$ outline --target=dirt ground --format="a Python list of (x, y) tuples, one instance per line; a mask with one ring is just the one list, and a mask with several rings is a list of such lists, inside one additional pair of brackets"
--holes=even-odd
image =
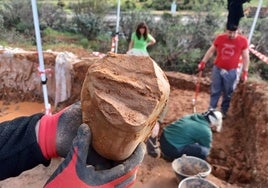
[[(223, 128), (221, 133), (214, 133), (213, 138), (213, 147), (210, 155), (207, 160), (212, 166), (212, 173), (206, 178), (220, 187), (224, 188), (233, 187), (231, 188), (252, 187), (268, 187), (267, 184), (268, 165), (267, 161), (268, 155), (266, 145), (268, 137), (267, 122), (268, 124), (268, 104), (268, 83), (261, 83), (249, 82), (247, 85), (239, 86), (233, 97), (231, 107), (228, 116), (223, 123)], [(169, 109), (164, 120), (164, 126), (178, 118), (193, 112), (192, 102), (195, 92), (194, 76), (168, 72), (167, 75), (171, 85), (171, 92), (169, 102)], [(158, 159), (153, 158), (146, 154), (144, 159), (139, 169), (136, 181), (132, 188), (174, 188), (178, 187), (178, 183), (171, 167), (171, 163), (164, 160), (162, 158)], [(0, 182), (0, 188), (15, 188), (22, 187), (33, 188), (42, 187), (62, 159), (54, 159), (49, 167), (39, 166), (23, 173), (17, 177), (8, 179)], [(32, 114), (38, 112), (44, 112), (44, 104), (39, 102), (11, 102), (7, 104), (3, 101), (0, 102), (0, 122), (19, 116)], [(204, 112), (208, 106), (209, 97), (208, 82), (209, 78), (202, 79), (201, 89), (196, 104), (197, 112)]]

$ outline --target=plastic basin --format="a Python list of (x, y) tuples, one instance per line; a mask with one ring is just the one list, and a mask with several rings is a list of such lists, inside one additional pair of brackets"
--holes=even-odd
[(211, 182), (207, 180), (200, 177), (189, 177), (184, 179), (179, 183), (178, 188), (219, 188), (218, 186)]
[(183, 180), (185, 178), (196, 176), (203, 178), (207, 177), (211, 172), (212, 169), (210, 164), (206, 162), (206, 161), (196, 157), (183, 155), (182, 157), (176, 159), (172, 162), (172, 166), (173, 170), (175, 173), (178, 180), (179, 181)]

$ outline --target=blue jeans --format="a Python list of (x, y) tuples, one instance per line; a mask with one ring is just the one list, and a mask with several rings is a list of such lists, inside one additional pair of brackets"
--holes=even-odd
[(233, 69), (226, 71), (228, 70), (218, 68), (215, 64), (212, 70), (212, 76), (211, 80), (212, 80), (211, 86), (210, 101), (210, 108), (216, 109), (220, 97), (223, 95), (222, 100), (221, 107), (221, 111), (226, 114), (229, 108), (232, 94), (235, 88), (237, 77), (237, 69)]
[(198, 143), (186, 145), (182, 147), (178, 148), (175, 147), (168, 142), (163, 134), (162, 134), (160, 138), (160, 143), (161, 151), (163, 155), (163, 158), (169, 161), (173, 161), (175, 159), (180, 157), (184, 154), (191, 156), (197, 157), (205, 160), (208, 155), (210, 151), (210, 149), (199, 144)]

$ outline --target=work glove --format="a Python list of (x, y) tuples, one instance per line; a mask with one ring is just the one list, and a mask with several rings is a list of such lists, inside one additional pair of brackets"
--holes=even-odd
[[(83, 124), (79, 127), (77, 135), (73, 141), (72, 147), (70, 151), (65, 159), (59, 166), (53, 174), (49, 179), (45, 185), (45, 188), (58, 188), (62, 187), (67, 188), (77, 188), (81, 187), (86, 188), (101, 188), (130, 187), (134, 183), (139, 164), (142, 162), (145, 152), (144, 144), (142, 143), (138, 145), (136, 149), (130, 157), (124, 161), (118, 162), (114, 162), (115, 166), (111, 168), (102, 170), (96, 170), (95, 166), (87, 163), (87, 156), (89, 159), (92, 154), (87, 151), (92, 147), (90, 143), (91, 139), (91, 133), (89, 127), (85, 124)], [(105, 158), (100, 157), (100, 161)]]
[(81, 104), (80, 102), (76, 102), (57, 113), (53, 115), (45, 115), (40, 119), (39, 123), (38, 138), (38, 142), (41, 149), (43, 155), (46, 159), (50, 159), (56, 157), (66, 157), (72, 145), (72, 142), (75, 137), (77, 133), (78, 128), (82, 123), (82, 115)]
[(243, 70), (241, 78), (243, 82), (246, 82), (248, 77), (248, 71)]
[(206, 62), (202, 61), (198, 64), (198, 71), (202, 71), (205, 67), (205, 63)]

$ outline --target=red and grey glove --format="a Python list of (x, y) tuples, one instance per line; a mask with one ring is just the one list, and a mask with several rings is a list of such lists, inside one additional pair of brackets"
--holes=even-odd
[(205, 64), (207, 64), (203, 61), (201, 61), (198, 65), (198, 71), (201, 71), (205, 68)]
[(246, 82), (248, 77), (248, 71), (243, 70), (241, 78), (243, 82)]
[(47, 159), (51, 159), (51, 158), (60, 156), (62, 157), (66, 157), (72, 145), (72, 142), (75, 137), (77, 133), (78, 128), (82, 123), (82, 118), (81, 103), (77, 102), (70, 106), (53, 115), (45, 115), (40, 119), (39, 123), (38, 138), (38, 142), (42, 152), (43, 156)]
[(139, 144), (137, 148), (129, 158), (119, 163), (115, 166), (111, 168), (102, 170), (96, 170), (95, 166), (87, 163), (87, 159), (91, 153), (87, 151), (91, 147), (90, 143), (91, 137), (91, 133), (89, 127), (85, 124), (83, 124), (79, 127), (77, 135), (73, 142), (72, 148), (63, 162), (59, 166), (53, 174), (46, 183), (45, 188), (57, 188), (61, 187), (70, 188), (76, 188), (80, 187), (87, 188), (101, 188), (130, 187), (134, 183), (139, 164), (142, 162), (145, 152), (144, 143)]

